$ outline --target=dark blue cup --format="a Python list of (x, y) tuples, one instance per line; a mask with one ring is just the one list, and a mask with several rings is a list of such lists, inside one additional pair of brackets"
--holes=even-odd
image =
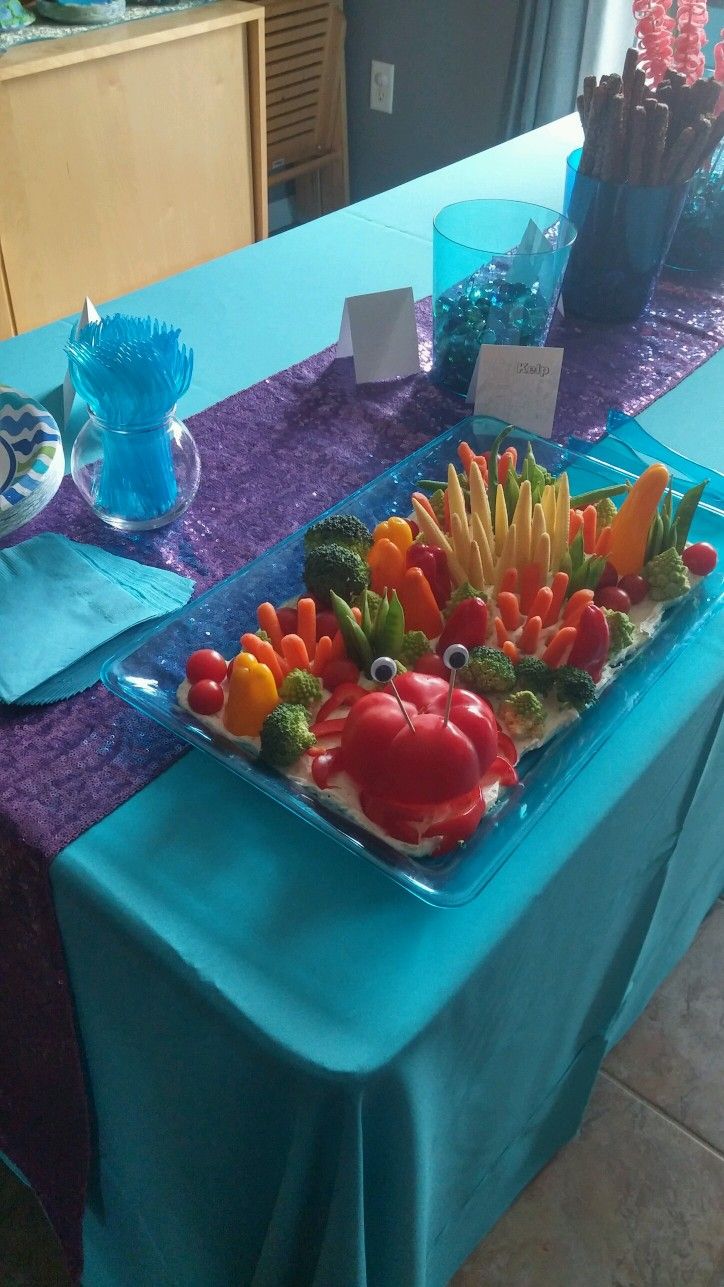
[(652, 187), (610, 182), (582, 174), (578, 169), (582, 149), (576, 149), (567, 160), (564, 211), (577, 230), (562, 287), (565, 314), (602, 322), (623, 322), (637, 319), (649, 304), (675, 230), (688, 190), (689, 183)]

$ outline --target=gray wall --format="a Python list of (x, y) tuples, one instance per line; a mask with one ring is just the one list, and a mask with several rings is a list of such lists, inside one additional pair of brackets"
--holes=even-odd
[[(347, 23), (346, 54), (351, 196), (354, 202), (500, 142), (500, 124), (519, 0), (344, 0)], [(395, 65), (394, 103), (392, 116), (369, 110), (370, 66), (373, 57)]]

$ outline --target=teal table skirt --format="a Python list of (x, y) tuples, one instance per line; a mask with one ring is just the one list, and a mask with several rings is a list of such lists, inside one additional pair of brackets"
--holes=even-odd
[[(85, 1287), (443, 1287), (462, 1260), (551, 1154), (576, 1131), (601, 1061), (687, 947), (724, 882), (719, 800), (724, 762), (724, 613), (702, 638), (685, 648), (474, 904), (453, 911), (430, 909), (194, 752), (58, 855), (51, 873), (75, 997), (95, 1130), (95, 1161), (87, 1218)], [(197, 380), (183, 409), (189, 414), (333, 341), (345, 294), (412, 284), (417, 298), (430, 291), (431, 217), (447, 201), (470, 195), (514, 196), (555, 205), (562, 195), (564, 156), (580, 140), (576, 121), (569, 119), (281, 237), (137, 293), (122, 304), (175, 322), (198, 351)], [(724, 458), (717, 421), (724, 362), (720, 354), (640, 417), (648, 432), (722, 470)], [(65, 323), (2, 345), (3, 376), (37, 394), (60, 382)]]

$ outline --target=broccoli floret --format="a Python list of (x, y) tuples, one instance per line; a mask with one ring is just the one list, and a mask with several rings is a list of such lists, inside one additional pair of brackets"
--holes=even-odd
[(306, 551), (324, 545), (335, 544), (353, 550), (364, 558), (372, 544), (371, 534), (363, 522), (355, 516), (340, 514), (329, 516), (312, 525), (305, 534), (304, 542)]
[(534, 656), (523, 655), (515, 665), (515, 685), (517, 689), (529, 690), (541, 695), (545, 695), (549, 692), (555, 677), (555, 671), (540, 659)]
[(473, 598), (480, 598), (484, 601), (487, 601), (487, 596), (482, 590), (476, 589), (470, 582), (466, 581), (459, 585), (452, 594), (445, 608), (444, 613), (445, 618), (449, 617), (457, 606), (466, 599)]
[(382, 601), (382, 596), (373, 590), (367, 588), (360, 594), (355, 596), (353, 600), (353, 606), (363, 608), (363, 596), (366, 594), (369, 613), (372, 620), (375, 620)]
[(571, 706), (580, 712), (596, 700), (596, 689), (594, 681), (586, 671), (573, 666), (563, 666), (555, 670), (555, 690), (559, 703), (564, 706)]
[(271, 642), (271, 639), (268, 633), (264, 629), (258, 628), (255, 633), (260, 640), (264, 642)]
[(439, 488), (430, 495), (429, 499), (437, 521), (442, 528), (445, 521), (445, 491)]
[(290, 671), (285, 677), (279, 691), (279, 696), (283, 702), (301, 705), (308, 709), (321, 700), (322, 696), (322, 685), (320, 679), (307, 670), (297, 668)]
[(651, 598), (657, 601), (667, 601), (679, 597), (689, 589), (689, 585), (686, 570), (679, 552), (673, 546), (658, 554), (646, 564), (642, 574), (649, 584), (649, 591)]
[(459, 670), (458, 677), (461, 684), (476, 693), (508, 692), (513, 689), (515, 682), (515, 670), (508, 657), (500, 650), (485, 646), (471, 648), (467, 665)]
[(420, 657), (432, 651), (430, 643), (423, 631), (415, 630), (406, 632), (403, 637), (398, 659), (406, 668), (412, 668)]
[(280, 703), (266, 717), (261, 728), (261, 755), (266, 762), (275, 767), (282, 768), (290, 766), (309, 748), (316, 743), (316, 739), (310, 730), (308, 722), (308, 713), (303, 706), (298, 704)]
[(613, 657), (631, 645), (634, 641), (635, 627), (629, 615), (624, 612), (604, 608), (603, 611), (608, 623), (610, 640), (609, 647), (609, 657)]
[(330, 603), (330, 592), (333, 591), (347, 602), (364, 590), (369, 582), (369, 569), (367, 564), (357, 552), (339, 544), (333, 543), (313, 547), (306, 555), (304, 566), (304, 579), (307, 590), (326, 603)]
[(597, 513), (596, 536), (598, 537), (604, 528), (610, 526), (617, 513), (616, 505), (611, 497), (605, 497), (595, 503), (595, 508)]
[(539, 697), (531, 691), (524, 690), (514, 692), (505, 698), (499, 709), (500, 716), (512, 734), (521, 737), (534, 737), (542, 733), (546, 720), (546, 713)]

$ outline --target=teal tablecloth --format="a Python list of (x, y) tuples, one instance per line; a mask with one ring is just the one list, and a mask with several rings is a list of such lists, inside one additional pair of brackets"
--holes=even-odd
[[(627, 1027), (688, 944), (724, 881), (717, 784), (724, 768), (724, 613), (705, 639), (686, 648), (478, 899), (466, 908), (445, 912), (425, 906), (194, 752), (59, 855), (51, 873), (77, 1006), (98, 1141), (87, 1229), (87, 1287), (440, 1287), (523, 1185), (577, 1127), (604, 1051)], [(506, 195), (556, 204), (562, 194), (564, 154), (578, 141), (572, 118), (397, 190), (129, 297), (127, 307), (169, 317), (196, 348), (198, 378), (182, 409), (195, 411), (334, 340), (344, 295), (412, 283), (417, 297), (430, 291), (430, 222), (436, 208), (463, 195)], [(724, 469), (718, 410), (724, 362), (720, 354), (640, 417), (647, 430), (679, 449)], [(2, 346), (2, 378), (40, 395), (62, 377), (63, 323)]]

